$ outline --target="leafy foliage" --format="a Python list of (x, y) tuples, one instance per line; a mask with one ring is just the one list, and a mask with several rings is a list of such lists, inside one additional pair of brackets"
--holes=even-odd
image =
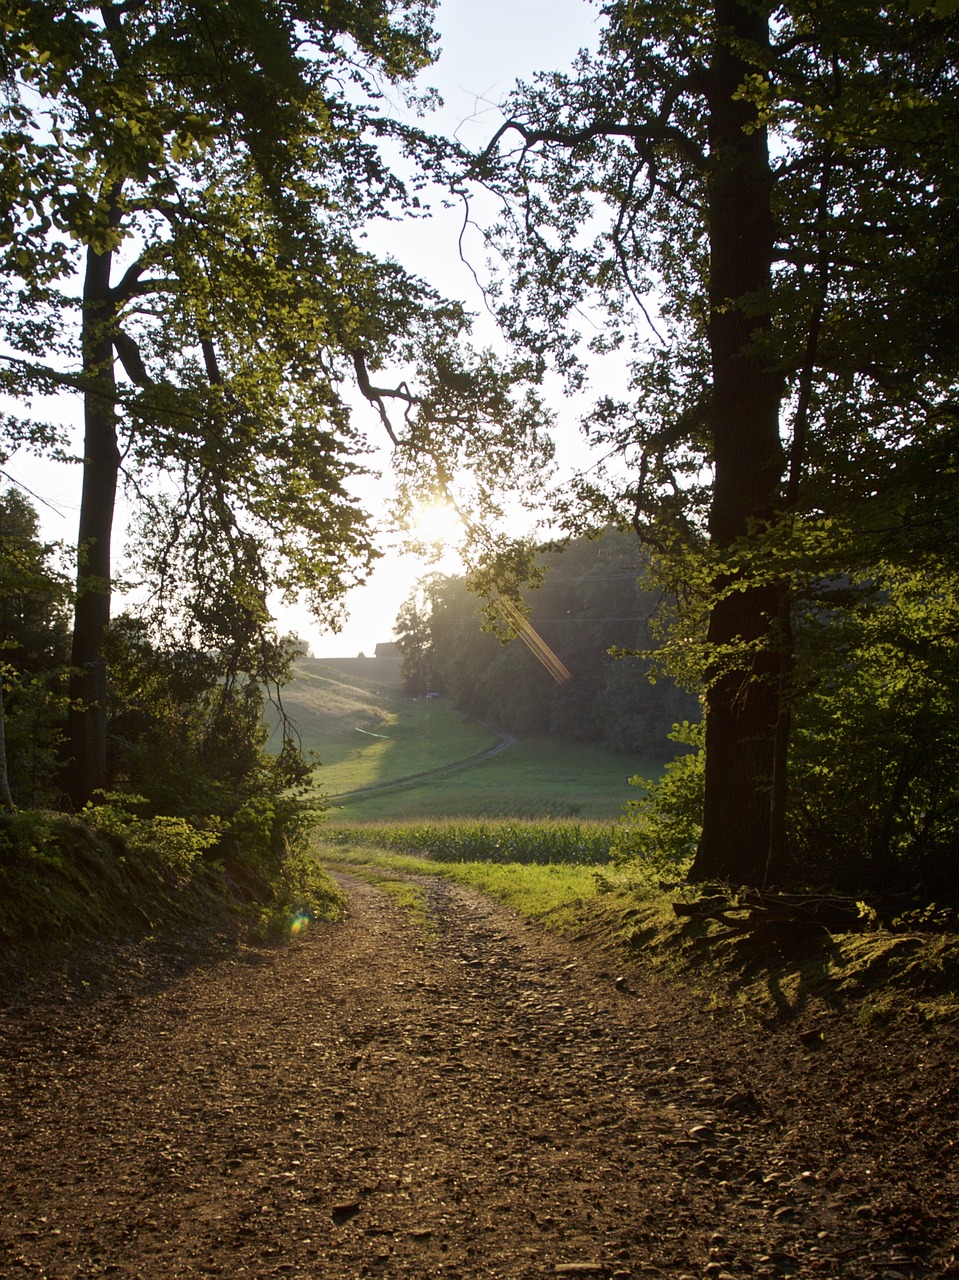
[(516, 642), (525, 629), (513, 619), (504, 637), (482, 628), (467, 580), (434, 576), (421, 583), (419, 597), (411, 601), (397, 618), (396, 630), (409, 674), (407, 689), (414, 693), (422, 670), (466, 712), (515, 733), (552, 735), (575, 741), (598, 743), (612, 750), (655, 758), (670, 753), (665, 739), (675, 721), (697, 713), (697, 700), (681, 692), (668, 677), (650, 683), (650, 665), (636, 654), (649, 648), (662, 595), (646, 578), (637, 558), (634, 538), (608, 530), (602, 538), (574, 540), (560, 552), (543, 553), (537, 562), (543, 585), (524, 597), (530, 625), (572, 674), (559, 684), (529, 646)]
[[(541, 415), (532, 398), (514, 390), (514, 370), (468, 348), (468, 316), (390, 258), (377, 258), (361, 241), (371, 219), (422, 215), (420, 194), (438, 148), (418, 130), (389, 116), (385, 85), (402, 88), (432, 57), (431, 0), (351, 6), (260, 0), (204, 8), (182, 3), (80, 5), (40, 0), (0, 7), (6, 32), (0, 112), (0, 265), (6, 282), (0, 300), (0, 328), (6, 345), (0, 387), (26, 407), (39, 392), (75, 391), (84, 404), (84, 486), (79, 525), (71, 716), (72, 791), (80, 801), (104, 781), (101, 645), (109, 625), (114, 502), (121, 474), (136, 501), (136, 558), (159, 618), (177, 618), (182, 638), (206, 650), (244, 654), (268, 628), (271, 596), (301, 594), (319, 617), (335, 624), (344, 591), (363, 579), (377, 555), (373, 522), (352, 491), (369, 447), (352, 414), (346, 382), (355, 382), (406, 459), (409, 485), (433, 485), (463, 464), (490, 473), (476, 500), (489, 506), (491, 484), (514, 472), (519, 442), (529, 447)], [(62, 452), (70, 443), (26, 408), (5, 420), (7, 445)], [(403, 426), (394, 426), (387, 409), (393, 402), (403, 410)], [(380, 386), (375, 375), (388, 366), (396, 375)]]
[(928, 901), (959, 901), (956, 866), (959, 849), (959, 797), (955, 783), (959, 754), (956, 724), (956, 626), (957, 586), (953, 569), (940, 561), (916, 570), (880, 563), (871, 582), (836, 586), (817, 612), (809, 610), (796, 634), (809, 680), (797, 697), (792, 799), (789, 811), (796, 857), (810, 878), (827, 876), (850, 887), (879, 886), (924, 892)]
[(52, 805), (59, 798), (57, 753), (65, 710), (65, 679), (68, 656), (67, 587), (54, 562), (55, 548), (40, 542), (38, 516), (29, 502), (14, 489), (0, 496), (0, 696), (5, 744), (5, 766), (11, 801), (19, 805)]
[[(630, 360), (627, 390), (600, 396), (585, 425), (605, 457), (558, 506), (575, 527), (630, 519), (654, 553), (653, 567), (683, 606), (664, 660), (671, 671), (705, 689), (707, 733), (704, 825), (694, 872), (755, 883), (790, 875), (901, 877), (950, 843), (950, 733), (943, 723), (954, 695), (943, 666), (919, 657), (910, 613), (930, 601), (922, 648), (950, 647), (932, 619), (954, 563), (957, 310), (957, 23), (953, 4), (756, 4), (610, 0), (598, 53), (582, 56), (569, 73), (543, 74), (513, 95), (502, 130), (472, 171), (503, 197), (504, 219), (491, 233), (510, 261), (500, 314), (518, 342), (580, 383), (583, 350), (624, 352)], [(943, 730), (944, 768), (930, 765), (937, 728)], [(778, 427), (770, 436), (762, 405), (777, 405)], [(580, 317), (598, 311), (592, 337)], [(910, 691), (887, 671), (891, 659)]]
[(701, 828), (703, 803), (704, 762), (702, 726), (684, 722), (671, 733), (672, 740), (696, 750), (679, 755), (667, 764), (660, 779), (635, 778), (630, 781), (644, 789), (643, 798), (629, 802), (625, 821), (617, 832), (612, 851), (613, 861), (650, 883), (682, 881), (692, 864)]

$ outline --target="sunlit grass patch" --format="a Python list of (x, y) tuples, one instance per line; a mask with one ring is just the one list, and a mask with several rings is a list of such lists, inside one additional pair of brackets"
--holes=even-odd
[[(418, 821), (467, 820), (570, 821), (589, 823), (618, 820), (628, 800), (637, 799), (637, 791), (627, 780), (637, 773), (654, 778), (661, 771), (656, 764), (611, 753), (600, 747), (551, 739), (522, 739), (498, 754), (461, 767), (455, 764), (469, 753), (448, 739), (448, 754), (435, 763), (451, 765), (450, 769), (381, 794), (374, 791), (358, 794), (341, 803), (344, 822), (386, 821), (406, 824)], [(321, 769), (317, 775), (319, 781), (327, 771)]]
[(332, 845), (321, 842), (318, 850), (321, 858), (347, 867), (366, 868), (373, 867), (409, 875), (435, 875), (473, 888), (530, 918), (541, 917), (596, 896), (602, 891), (591, 866), (568, 863), (516, 863), (477, 861), (449, 861), (390, 852), (379, 848), (360, 845)]

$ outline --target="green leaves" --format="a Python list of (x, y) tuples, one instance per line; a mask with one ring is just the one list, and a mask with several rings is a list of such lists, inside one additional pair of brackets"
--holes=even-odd
[(932, 12), (938, 18), (946, 18), (959, 11), (959, 0), (917, 0), (910, 0), (909, 6), (912, 13), (916, 15)]

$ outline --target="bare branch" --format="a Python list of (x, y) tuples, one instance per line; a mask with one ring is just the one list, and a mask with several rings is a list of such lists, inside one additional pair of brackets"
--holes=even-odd
[(417, 399), (409, 390), (405, 381), (395, 388), (383, 388), (373, 386), (370, 380), (365, 358), (362, 352), (354, 351), (352, 355), (359, 388), (364, 396), (377, 407), (381, 420), (390, 439), (395, 447), (399, 447), (399, 442), (389, 418), (384, 401), (388, 399), (398, 399), (404, 402), (409, 408), (418, 403)]
[(639, 148), (671, 143), (698, 168), (705, 169), (706, 159), (702, 151), (682, 130), (664, 123), (650, 123), (643, 126), (637, 126), (602, 120), (577, 130), (570, 131), (559, 129), (531, 129), (520, 120), (510, 119), (501, 126), (478, 159), (478, 165), (488, 161), (505, 135), (514, 130), (523, 138), (523, 151), (543, 143), (551, 143), (571, 149), (584, 145), (599, 138), (623, 138), (631, 140)]

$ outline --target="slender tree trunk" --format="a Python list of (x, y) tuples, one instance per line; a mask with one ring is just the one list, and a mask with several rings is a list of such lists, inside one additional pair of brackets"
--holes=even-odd
[[(770, 291), (773, 248), (772, 181), (765, 130), (758, 125), (755, 106), (736, 97), (737, 91), (758, 68), (748, 51), (768, 48), (768, 16), (765, 6), (744, 0), (716, 0), (717, 36), (711, 64), (709, 218), (711, 260), (709, 337), (713, 381), (712, 426), (715, 478), (709, 530), (714, 547), (725, 548), (771, 518), (784, 463), (778, 430), (781, 382), (762, 339), (770, 329)], [(706, 764), (704, 826), (691, 877), (695, 880), (720, 879), (761, 886), (765, 875), (770, 840), (770, 800), (779, 697), (777, 656), (768, 645), (779, 609), (776, 587), (737, 585), (735, 576), (723, 576), (714, 585), (717, 592), (708, 627), (708, 641), (719, 653), (706, 696)], [(721, 658), (742, 643), (755, 646), (730, 665)]]
[[(88, 249), (83, 297), (83, 372), (87, 386), (84, 403), (84, 460), (78, 539), (77, 591), (74, 618), (69, 718), (67, 788), (76, 806), (86, 804), (96, 789), (106, 786), (106, 671), (101, 646), (110, 621), (111, 565), (111, 540), (120, 463), (116, 424), (116, 387), (113, 362), (113, 329), (116, 310), (109, 290), (113, 250), (100, 251)], [(118, 190), (111, 199), (113, 225), (119, 221)]]
[(777, 719), (775, 729), (770, 802), (770, 826), (768, 855), (763, 887), (769, 888), (782, 877), (787, 861), (786, 826), (789, 750), (792, 726), (792, 681), (795, 664), (794, 639), (791, 616), (791, 601), (788, 586), (780, 589), (778, 632), (779, 668), (775, 683), (777, 702)]
[(5, 719), (2, 680), (0, 680), (0, 809), (11, 813), (15, 811), (15, 806), (9, 783), (5, 734)]

